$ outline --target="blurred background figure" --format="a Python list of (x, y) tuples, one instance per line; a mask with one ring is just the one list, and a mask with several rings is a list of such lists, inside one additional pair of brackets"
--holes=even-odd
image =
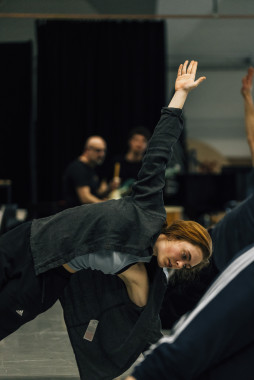
[(252, 172), (250, 173), (247, 179), (246, 193), (247, 196), (253, 193), (254, 189), (253, 177), (254, 157), (254, 108), (252, 91), (253, 87), (253, 83), (254, 69), (253, 67), (249, 67), (247, 74), (243, 77), (242, 82), (242, 86), (241, 91), (244, 101), (244, 105), (245, 125), (246, 135), (251, 155), (252, 168)]
[(147, 145), (151, 135), (149, 130), (143, 126), (139, 126), (131, 130), (129, 134), (128, 141), (128, 149), (126, 154), (117, 156), (112, 159), (108, 165), (106, 170), (107, 174), (106, 174), (108, 181), (113, 178), (114, 187), (118, 187), (117, 191), (113, 191), (110, 198), (118, 198), (122, 196), (129, 195), (131, 191), (133, 182), (134, 182), (140, 169), (142, 164), (142, 160), (147, 147)]
[(99, 177), (95, 169), (103, 163), (106, 155), (107, 145), (104, 139), (99, 136), (91, 136), (86, 140), (83, 153), (76, 159), (69, 164), (65, 171), (63, 179), (63, 194), (67, 207), (72, 207), (83, 204), (100, 202), (105, 199), (110, 189), (105, 181), (100, 181)]

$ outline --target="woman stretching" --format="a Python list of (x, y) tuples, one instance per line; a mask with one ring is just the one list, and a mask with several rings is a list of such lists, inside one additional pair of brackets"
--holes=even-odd
[(162, 109), (161, 117), (154, 131), (131, 195), (122, 199), (80, 206), (66, 210), (55, 215), (25, 223), (1, 236), (0, 241), (0, 340), (15, 331), (22, 325), (48, 309), (59, 299), (70, 279), (78, 271), (87, 269), (98, 270), (106, 274), (117, 275), (124, 281), (129, 297), (134, 304), (141, 307), (146, 305), (149, 292), (149, 281), (145, 264), (151, 261), (152, 257), (156, 255), (158, 266), (173, 269), (183, 269), (196, 270), (207, 262), (212, 250), (211, 240), (206, 230), (196, 222), (188, 221), (179, 221), (165, 228), (166, 215), (163, 200), (164, 174), (172, 150), (182, 131), (181, 110), (190, 91), (198, 86), (206, 77), (195, 80), (197, 61), (186, 62), (179, 67), (175, 85), (175, 93), (168, 106)]

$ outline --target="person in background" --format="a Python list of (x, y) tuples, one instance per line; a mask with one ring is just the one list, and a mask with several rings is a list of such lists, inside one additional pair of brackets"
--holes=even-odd
[[(254, 107), (252, 91), (253, 89), (253, 83), (254, 69), (253, 67), (249, 67), (247, 74), (243, 77), (242, 82), (242, 86), (241, 91), (244, 101), (245, 126), (247, 141), (250, 149), (252, 164), (252, 171), (254, 171)], [(254, 185), (253, 176), (251, 172), (247, 179), (247, 196), (254, 192)]]
[[(209, 230), (213, 241), (213, 254), (210, 261), (210, 265), (200, 271), (198, 279), (191, 283), (184, 283), (175, 278), (173, 283), (169, 285), (161, 312), (162, 323), (172, 330), (171, 334), (160, 341), (158, 345), (151, 347), (144, 362), (133, 371), (133, 376), (129, 376), (126, 380), (186, 379), (201, 380), (244, 379), (253, 380), (254, 331), (253, 327), (254, 309), (253, 305), (254, 289), (253, 273), (254, 269), (254, 152), (254, 108), (252, 90), (254, 68), (250, 67), (243, 78), (241, 91), (244, 101), (244, 108), (246, 135), (252, 159), (252, 169), (249, 174), (249, 186), (247, 186), (247, 199), (225, 215), (223, 219)], [(179, 321), (173, 328), (173, 323)], [(184, 317), (180, 318), (185, 313)]]
[(109, 163), (107, 171), (107, 177), (110, 182), (112, 178), (115, 185), (118, 190), (119, 196), (129, 195), (131, 191), (133, 182), (136, 180), (138, 172), (141, 168), (142, 164), (142, 160), (147, 147), (148, 142), (151, 136), (151, 135), (148, 129), (142, 126), (134, 128), (130, 131), (128, 139), (128, 150), (126, 154), (121, 156), (117, 156)]
[(67, 207), (72, 207), (84, 204), (95, 203), (102, 202), (113, 188), (110, 188), (104, 180), (101, 182), (95, 168), (103, 163), (105, 158), (107, 147), (105, 140), (100, 136), (90, 136), (85, 143), (83, 152), (80, 156), (69, 164), (65, 171), (63, 178), (63, 195), (65, 202), (66, 200)]
[[(216, 262), (222, 260), (227, 256), (227, 260), (246, 246), (253, 242), (253, 231), (252, 216), (254, 213), (254, 155), (254, 108), (252, 91), (253, 87), (254, 67), (250, 67), (242, 80), (241, 94), (244, 100), (244, 110), (246, 137), (249, 147), (252, 162), (252, 166), (246, 178), (246, 202), (242, 202), (236, 210), (226, 214), (221, 223), (216, 223), (213, 228), (208, 229), (212, 238), (218, 240), (216, 231), (221, 229), (220, 240), (225, 242), (225, 246), (219, 250), (214, 245), (214, 253), (211, 259), (210, 265), (200, 271), (198, 278), (194, 281), (186, 282), (188, 281), (181, 282), (181, 273), (176, 273), (171, 278), (172, 284), (169, 282), (160, 313), (163, 328), (168, 329), (172, 328), (173, 324), (185, 313), (193, 309), (219, 272), (218, 266)], [(232, 238), (232, 230), (242, 231), (241, 236), (237, 234)]]
[(164, 337), (147, 352), (143, 361), (135, 367), (132, 373), (126, 380), (180, 380), (221, 380), (228, 379), (237, 380), (241, 378), (248, 380), (253, 380), (254, 331), (253, 327), (254, 311), (254, 281), (253, 277), (254, 265), (254, 243), (239, 254), (216, 279), (194, 309), (183, 317), (173, 329), (170, 335)]

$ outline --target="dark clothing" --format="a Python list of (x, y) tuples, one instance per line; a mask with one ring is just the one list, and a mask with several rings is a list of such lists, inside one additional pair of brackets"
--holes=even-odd
[(77, 194), (76, 188), (86, 186), (90, 187), (90, 190), (93, 195), (98, 196), (97, 192), (100, 183), (99, 178), (94, 168), (92, 168), (78, 159), (77, 159), (69, 164), (64, 174), (63, 181), (63, 197), (66, 202), (68, 207), (72, 207), (76, 206), (81, 205), (81, 203)]
[(131, 192), (132, 186), (134, 182), (137, 178), (137, 176), (142, 165), (142, 160), (141, 160), (137, 162), (133, 162), (126, 160), (125, 156), (116, 156), (111, 162), (108, 166), (107, 175), (107, 180), (109, 181), (113, 178), (114, 174), (114, 166), (116, 162), (120, 163), (120, 169), (119, 176), (121, 180), (121, 182), (120, 187), (122, 196), (129, 195)]
[(166, 293), (163, 303), (162, 309), (160, 313), (163, 328), (171, 328), (176, 321), (185, 313), (194, 308), (197, 303), (218, 274), (225, 268), (233, 257), (247, 246), (254, 243), (254, 194), (226, 214), (224, 218), (209, 231), (213, 242), (213, 254), (211, 258), (211, 264), (202, 270), (195, 281), (189, 282), (169, 284)]
[(171, 335), (161, 339), (159, 343), (154, 346), (144, 361), (134, 370), (133, 375), (137, 380), (164, 380), (168, 379), (177, 380), (220, 380), (228, 379), (237, 380), (241, 378), (253, 380), (254, 331), (253, 327), (254, 313), (254, 244), (239, 254), (227, 267), (214, 282), (192, 312), (179, 321)]
[[(174, 321), (197, 305), (195, 309), (183, 318), (186, 324), (177, 324), (173, 335), (163, 340), (142, 365), (134, 371), (134, 376), (139, 380), (148, 380), (167, 379), (170, 373), (170, 379), (221, 380), (228, 379), (237, 380), (241, 378), (248, 380), (253, 380), (254, 331), (253, 327), (254, 309), (253, 302), (254, 288), (254, 194), (253, 194), (225, 216), (210, 232), (213, 242), (214, 248), (210, 266), (202, 270), (197, 281), (192, 283), (171, 285), (164, 299), (161, 314), (164, 324), (171, 328)], [(171, 323), (166, 322), (167, 314)]]
[(252, 167), (250, 171), (248, 173), (246, 177), (246, 197), (247, 197), (254, 193), (254, 167)]
[[(132, 365), (139, 356), (143, 352), (153, 343), (157, 342), (162, 335), (159, 312), (166, 287), (166, 278), (163, 270), (157, 266), (157, 260), (154, 256), (152, 262), (146, 265), (149, 277), (150, 287), (148, 301), (145, 307), (138, 307), (130, 301), (124, 283), (116, 276), (102, 274), (100, 271), (82, 270), (71, 277), (69, 285), (65, 288), (64, 295), (60, 298), (64, 311), (64, 317), (82, 380), (111, 380), (120, 375)], [(94, 337), (91, 342), (84, 338), (89, 322), (95, 320), (99, 322)]]
[(128, 161), (125, 157), (126, 156), (116, 156), (112, 161), (109, 166), (107, 177), (109, 180), (113, 178), (114, 174), (114, 166), (116, 162), (120, 162), (120, 169), (119, 176), (121, 179), (121, 184), (122, 184), (127, 180), (129, 179), (136, 180), (137, 178), (138, 173), (141, 168), (142, 164), (142, 160), (135, 162)]
[[(98, 251), (118, 251), (144, 257), (152, 254), (154, 244), (166, 219), (166, 214), (163, 202), (163, 193), (165, 170), (173, 147), (180, 135), (182, 128), (181, 109), (164, 108), (159, 122), (150, 141), (138, 178), (133, 187), (132, 195), (119, 200), (115, 200), (72, 208), (50, 217), (34, 220), (31, 227), (30, 246), (34, 262), (35, 278), (43, 278), (53, 271), (53, 281), (58, 272), (58, 267), (75, 257)], [(142, 310), (131, 303), (122, 282), (117, 276), (105, 275), (99, 271), (87, 269), (73, 274), (70, 279), (60, 276), (69, 283), (61, 287), (58, 294), (65, 288), (60, 298), (63, 307), (66, 324), (81, 376), (81, 380), (109, 380), (125, 371), (146, 348), (148, 343), (154, 343), (161, 336), (160, 327), (159, 312), (166, 287), (166, 279), (163, 270), (159, 268), (155, 257), (155, 270), (152, 262), (147, 265), (149, 280), (149, 293), (147, 305)], [(97, 331), (91, 343), (84, 338), (90, 319), (99, 321)], [(7, 246), (13, 235), (7, 235), (3, 246)], [(23, 257), (23, 250), (21, 246), (15, 253)], [(53, 294), (55, 286), (53, 283), (51, 287)]]
[(225, 269), (232, 257), (246, 247), (254, 242), (254, 193), (252, 195), (231, 211), (225, 215), (225, 216), (210, 232), (213, 242), (213, 248), (214, 252), (212, 258), (216, 267), (220, 272)]
[(0, 270), (0, 289), (3, 289), (7, 284), (10, 278), (20, 277), (20, 270), (28, 258), (28, 262), (32, 262), (32, 257), (30, 247), (30, 238), (31, 222), (26, 222), (15, 228), (1, 235), (0, 240), (0, 263), (1, 261)]
[(38, 276), (35, 275), (34, 266), (30, 248), (30, 238), (31, 222), (27, 222), (6, 233), (0, 237), (0, 339), (1, 340), (16, 330), (25, 323), (33, 319), (39, 314), (47, 310), (55, 303), (62, 293), (65, 286), (69, 280), (68, 272), (62, 267), (62, 272), (60, 268), (56, 268)]
[(194, 308), (202, 296), (206, 291), (214, 280), (214, 278), (218, 275), (219, 271), (216, 267), (214, 263), (213, 259), (211, 259), (211, 264), (201, 270), (195, 278), (190, 280), (183, 280), (178, 278), (180, 274), (175, 273), (173, 280), (169, 281), (163, 301), (161, 310), (160, 311), (160, 316), (163, 329), (170, 329), (173, 327), (174, 323), (178, 321), (182, 315), (188, 312)]
[(96, 204), (83, 205), (75, 208), (68, 209), (55, 215), (33, 221), (31, 232), (31, 248), (34, 260), (36, 275), (68, 262), (74, 257), (97, 251), (116, 251), (133, 254), (141, 257), (152, 255), (153, 246), (159, 235), (166, 218), (166, 214), (163, 201), (163, 189), (165, 182), (165, 169), (170, 156), (173, 146), (179, 137), (182, 129), (181, 117), (181, 109), (174, 109), (164, 107), (161, 118), (155, 129), (144, 158), (142, 168), (138, 175), (138, 180), (134, 183), (132, 194), (122, 199), (103, 202)]

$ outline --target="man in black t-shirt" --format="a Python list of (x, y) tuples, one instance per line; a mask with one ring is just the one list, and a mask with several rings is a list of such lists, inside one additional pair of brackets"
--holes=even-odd
[(105, 197), (109, 191), (106, 181), (100, 182), (99, 178), (95, 170), (95, 167), (103, 163), (106, 153), (106, 148), (107, 148), (105, 140), (99, 136), (90, 136), (87, 140), (85, 144), (83, 153), (75, 160), (69, 164), (65, 171), (63, 179), (63, 195), (68, 207), (72, 207), (87, 203), (94, 203), (101, 202)]

